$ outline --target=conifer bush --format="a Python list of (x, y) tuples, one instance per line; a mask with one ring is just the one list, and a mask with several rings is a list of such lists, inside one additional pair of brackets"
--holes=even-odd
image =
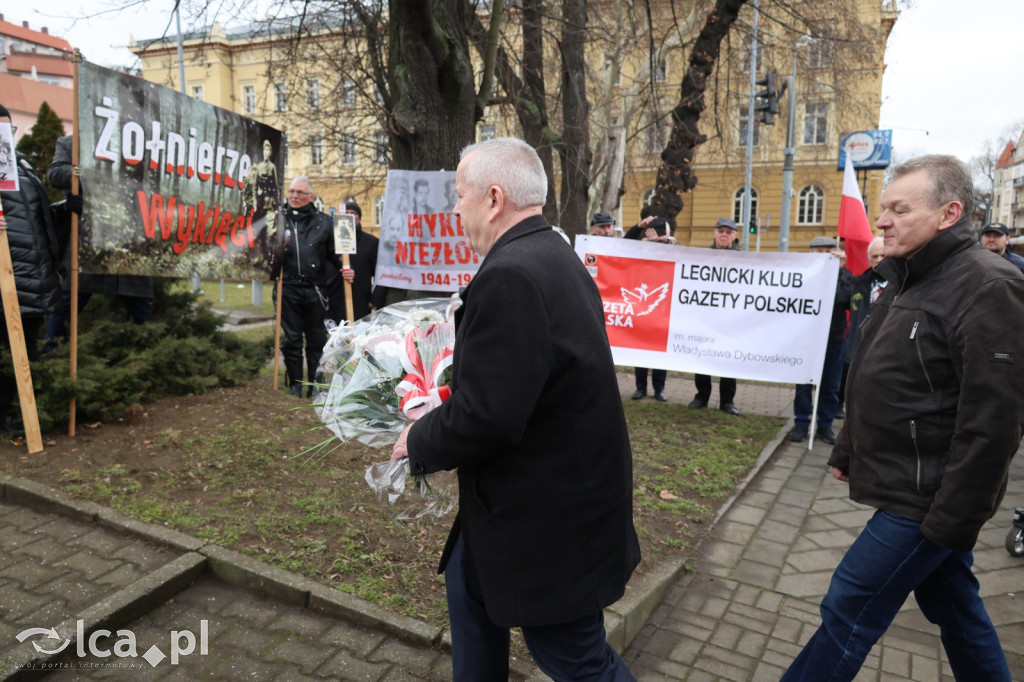
[[(198, 301), (195, 295), (187, 291), (172, 291), (171, 280), (155, 278), (152, 322), (137, 326), (127, 318), (123, 304), (117, 297), (94, 295), (79, 316), (77, 375), (73, 382), (69, 374), (69, 344), (63, 343), (52, 353), (30, 365), (41, 431), (45, 432), (66, 426), (70, 399), (76, 399), (76, 421), (80, 423), (118, 419), (129, 405), (149, 402), (171, 395), (198, 394), (215, 387), (237, 386), (253, 379), (271, 355), (272, 339), (256, 342), (243, 340), (228, 332), (219, 331), (221, 320), (208, 303)], [(0, 372), (13, 376), (10, 351), (4, 348), (0, 354)], [(14, 412), (20, 416), (20, 406)]]

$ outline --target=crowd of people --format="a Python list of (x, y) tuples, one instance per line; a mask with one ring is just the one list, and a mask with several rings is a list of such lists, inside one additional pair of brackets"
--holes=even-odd
[[(602, 302), (593, 279), (573, 250), (542, 216), (547, 190), (545, 171), (536, 151), (518, 138), (496, 138), (464, 148), (449, 195), (471, 249), (483, 259), (473, 281), (460, 291), (449, 399), (405, 429), (392, 451), (393, 460), (407, 459), (413, 475), (457, 468), (462, 496), (441, 560), (450, 616), (454, 680), (507, 679), (510, 627), (519, 627), (536, 664), (554, 679), (633, 680), (625, 664), (606, 641), (601, 610), (621, 597), (641, 555), (632, 517), (632, 452), (610, 346), (591, 342), (606, 335)], [(1010, 680), (1007, 664), (971, 571), (973, 545), (1005, 493), (1010, 463), (1024, 431), (1024, 260), (1009, 251), (1009, 229), (999, 222), (972, 228), (973, 186), (967, 166), (952, 157), (932, 155), (910, 160), (893, 169), (876, 224), (883, 234), (867, 246), (869, 268), (855, 277), (843, 266), (843, 245), (830, 236), (813, 238), (810, 252), (841, 259), (815, 410), (813, 385), (795, 386), (793, 442), (805, 441), (816, 414), (816, 438), (833, 447), (826, 463), (835, 479), (849, 483), (850, 498), (877, 510), (837, 567), (821, 609), (822, 624), (786, 672), (783, 680), (851, 679), (911, 592), (929, 620), (938, 625), (956, 679)], [(290, 180), (281, 213), (284, 251), (276, 284), (282, 287), (282, 349), (291, 394), (314, 381), (329, 319), (341, 319), (347, 284), (357, 319), (382, 306), (385, 290), (373, 286), (378, 242), (362, 229), (360, 205), (350, 199), (343, 207), (355, 220), (357, 250), (347, 265), (334, 250), (332, 219), (317, 207), (313, 182), (300, 175)], [(54, 321), (51, 340), (58, 343), (68, 308), (67, 212), (82, 210), (81, 193), (52, 206), (38, 174), (18, 155), (19, 190), (0, 193), (26, 345), (31, 359), (38, 358), (42, 324)], [(674, 245), (669, 223), (650, 214), (624, 232), (606, 211), (591, 219), (590, 234)], [(145, 324), (151, 313), (152, 292), (144, 282), (96, 275), (94, 292), (121, 295), (131, 320)], [(665, 401), (666, 370), (637, 367), (634, 401), (646, 397), (649, 375), (656, 400)], [(70, 136), (59, 140), (49, 175), (54, 186), (70, 189)], [(11, 410), (16, 387), (0, 373), (0, 432), (19, 431)], [(727, 216), (716, 221), (711, 249), (738, 249), (737, 223)], [(735, 378), (719, 379), (719, 410), (737, 417)], [(711, 403), (712, 377), (696, 374), (693, 410)], [(428, 194), (417, 181), (412, 199), (422, 208)]]

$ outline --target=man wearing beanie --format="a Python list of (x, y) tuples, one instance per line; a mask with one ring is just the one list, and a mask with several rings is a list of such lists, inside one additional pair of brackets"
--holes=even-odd
[[(349, 198), (344, 205), (344, 212), (354, 216), (356, 228), (356, 253), (349, 256), (350, 267), (341, 272), (345, 280), (351, 284), (353, 303), (353, 313), (355, 320), (369, 315), (372, 310), (383, 307), (387, 287), (374, 287), (373, 282), (376, 266), (379, 242), (378, 238), (364, 231), (361, 224), (361, 209), (354, 198)], [(329, 318), (339, 321), (345, 318), (345, 309), (344, 288), (340, 283), (330, 291), (331, 302), (329, 314)]]

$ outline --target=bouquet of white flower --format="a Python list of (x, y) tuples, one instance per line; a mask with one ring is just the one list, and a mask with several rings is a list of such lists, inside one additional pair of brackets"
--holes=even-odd
[[(335, 327), (331, 332), (321, 359), (314, 408), (321, 420), (334, 434), (338, 444), (354, 439), (372, 447), (381, 448), (394, 444), (407, 425), (443, 402), (450, 394), (450, 372), (455, 335), (453, 315), (461, 301), (449, 298), (430, 298), (401, 302), (385, 307), (356, 322)], [(420, 500), (399, 512), (398, 519), (416, 518), (426, 514), (441, 516), (453, 507), (456, 499), (450, 473), (427, 476), (414, 477)], [(407, 462), (380, 462), (368, 468), (365, 478), (378, 497), (394, 505), (406, 490)]]

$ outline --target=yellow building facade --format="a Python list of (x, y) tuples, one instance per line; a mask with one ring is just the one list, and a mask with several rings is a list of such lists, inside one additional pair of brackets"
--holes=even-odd
[[(185, 93), (284, 130), (289, 144), (284, 182), (298, 175), (308, 176), (327, 207), (353, 196), (363, 208), (363, 226), (379, 226), (388, 161), (386, 128), (379, 104), (366, 78), (336, 73), (319, 63), (315, 52), (334, 42), (340, 51), (361, 40), (341, 27), (324, 27), (303, 59), (295, 59), (294, 28), (287, 19), (227, 31), (219, 26), (184, 38)], [(813, 236), (835, 235), (844, 175), (837, 167), (840, 133), (878, 128), (885, 44), (897, 14), (893, 0), (851, 0), (837, 17), (813, 14), (826, 3), (806, 2), (809, 18), (824, 30), (810, 35), (806, 24), (788, 28), (776, 19), (784, 14), (772, 0), (761, 1), (756, 75), (774, 74), (777, 83), (795, 75), (792, 188), (788, 250), (805, 250)], [(591, 204), (595, 210), (612, 209), (625, 227), (636, 222), (654, 187), (661, 151), (670, 134), (670, 112), (680, 98), (680, 87), (694, 40), (706, 15), (695, 9), (685, 18), (670, 14), (679, 3), (652, 3), (653, 22), (628, 14), (624, 3), (600, 2), (587, 9), (594, 40), (588, 43), (588, 98), (591, 102), (590, 137), (595, 156)], [(709, 246), (715, 221), (725, 216), (739, 220), (746, 166), (745, 125), (749, 100), (753, 10), (748, 4), (730, 30), (708, 84), (699, 129), (708, 139), (698, 147), (693, 161), (697, 187), (683, 195), (684, 208), (676, 218), (676, 240), (683, 245)], [(752, 159), (752, 215), (761, 220), (760, 250), (778, 250), (789, 97), (782, 95), (773, 125), (756, 123)], [(175, 42), (146, 41), (132, 46), (142, 61), (142, 78), (181, 90)], [(477, 128), (478, 139), (518, 134), (516, 118), (507, 106), (491, 105)], [(877, 215), (884, 171), (872, 169), (859, 177), (871, 219)], [(608, 206), (607, 185), (616, 143), (622, 157), (620, 206)], [(505, 41), (517, 43), (518, 15), (510, 9), (505, 18)], [(759, 235), (748, 235), (750, 250), (757, 247)], [(555, 72), (547, 82), (559, 82)]]

